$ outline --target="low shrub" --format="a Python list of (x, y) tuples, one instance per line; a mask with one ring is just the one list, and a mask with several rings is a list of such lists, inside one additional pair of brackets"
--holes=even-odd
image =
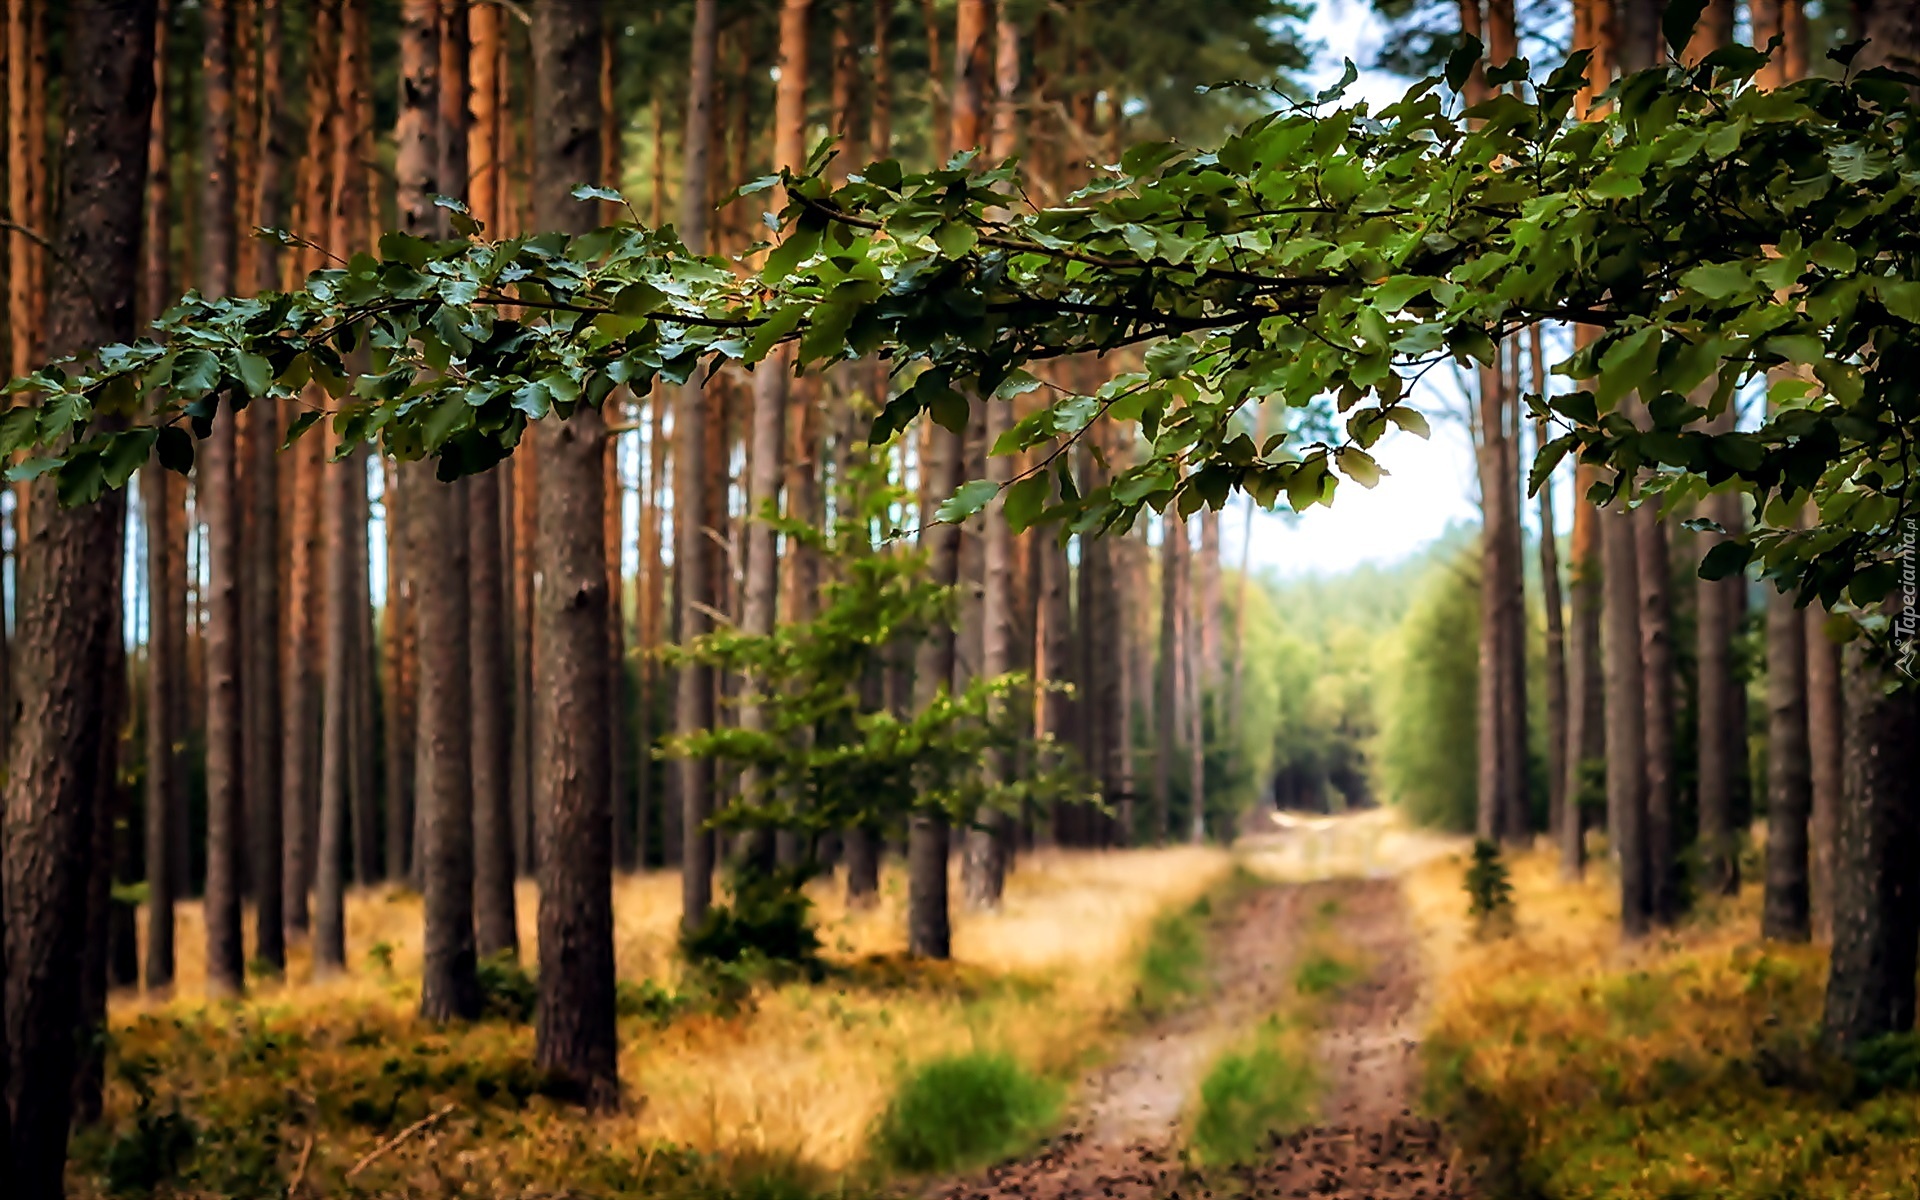
[(534, 975), (511, 950), (503, 950), (479, 960), (476, 970), (482, 1001), (482, 1018), (501, 1020), (519, 1024), (530, 1023), (534, 1017), (538, 996), (538, 985)]
[(799, 868), (783, 868), (768, 872), (738, 872), (731, 881), (729, 903), (713, 906), (700, 924), (683, 935), (680, 948), (690, 964), (758, 964), (796, 970), (815, 980), (825, 972), (820, 943), (812, 918), (812, 904), (802, 890), (810, 872)]
[(986, 1163), (1017, 1153), (1037, 1141), (1061, 1112), (1062, 1089), (1052, 1081), (1039, 1077), (1005, 1054), (976, 1052), (932, 1059), (907, 1072), (873, 1132), (872, 1147), (877, 1158), (894, 1169), (917, 1173), (942, 1172)]
[(1197, 1114), (1190, 1129), (1189, 1144), (1196, 1158), (1210, 1166), (1242, 1162), (1255, 1158), (1273, 1137), (1285, 1134), (1308, 1120), (1317, 1083), (1306, 1054), (1290, 1028), (1277, 1017), (1266, 1020), (1247, 1045), (1219, 1057), (1201, 1084)]

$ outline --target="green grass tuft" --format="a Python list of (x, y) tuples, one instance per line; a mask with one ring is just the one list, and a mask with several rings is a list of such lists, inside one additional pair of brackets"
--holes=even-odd
[(1303, 995), (1315, 997), (1326, 996), (1338, 992), (1357, 979), (1360, 973), (1355, 966), (1322, 950), (1316, 949), (1305, 958), (1297, 969), (1295, 975), (1296, 990)]
[(917, 1173), (941, 1172), (989, 1163), (1021, 1151), (1037, 1141), (1060, 1114), (1062, 1097), (1060, 1085), (1032, 1073), (1006, 1054), (977, 1052), (933, 1059), (914, 1068), (902, 1080), (891, 1104), (878, 1122), (871, 1141), (877, 1158), (892, 1168)]
[(1248, 1045), (1219, 1057), (1201, 1085), (1199, 1110), (1190, 1133), (1190, 1147), (1200, 1161), (1213, 1166), (1248, 1161), (1256, 1157), (1271, 1138), (1297, 1127), (1309, 1118), (1317, 1080), (1307, 1060), (1278, 1018), (1271, 1018), (1262, 1025)]
[(1205, 938), (1202, 918), (1190, 910), (1164, 914), (1154, 922), (1141, 955), (1135, 998), (1136, 1009), (1148, 1016), (1161, 1015), (1199, 994), (1205, 985)]

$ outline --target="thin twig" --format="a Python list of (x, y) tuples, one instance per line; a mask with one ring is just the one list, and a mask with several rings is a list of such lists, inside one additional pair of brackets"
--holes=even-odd
[(289, 1182), (286, 1193), (286, 1200), (295, 1200), (298, 1192), (304, 1181), (315, 1139), (313, 1134), (309, 1132), (297, 1161), (296, 1168)]
[(458, 1105), (448, 1103), (433, 1113), (413, 1123), (366, 1154), (346, 1172), (345, 1178), (352, 1179), (373, 1162), (388, 1152), (439, 1121), (452, 1112)]

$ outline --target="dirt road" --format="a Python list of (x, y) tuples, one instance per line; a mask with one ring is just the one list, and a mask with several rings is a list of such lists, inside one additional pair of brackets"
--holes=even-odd
[(1437, 1126), (1412, 1114), (1417, 1085), (1418, 954), (1397, 887), (1390, 879), (1346, 879), (1265, 887), (1240, 903), (1214, 945), (1212, 993), (1206, 1000), (1141, 1032), (1083, 1081), (1071, 1126), (1038, 1154), (938, 1188), (942, 1200), (1069, 1200), (1146, 1200), (1188, 1192), (1196, 1179), (1179, 1158), (1184, 1114), (1212, 1060), (1235, 1035), (1277, 1007), (1292, 978), (1293, 955), (1313, 914), (1330, 911), (1332, 937), (1367, 965), (1365, 978), (1349, 986), (1329, 1009), (1319, 1047), (1323, 1080), (1322, 1122), (1292, 1134), (1254, 1162), (1226, 1170), (1238, 1192), (1269, 1197), (1374, 1197), (1383, 1200), (1438, 1200), (1476, 1195), (1469, 1175), (1457, 1166)]

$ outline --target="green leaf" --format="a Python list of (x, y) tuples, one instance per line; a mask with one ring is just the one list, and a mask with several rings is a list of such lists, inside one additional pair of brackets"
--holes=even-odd
[[(159, 428), (156, 439), (156, 457), (162, 468), (186, 477), (191, 470), (195, 455), (192, 437), (178, 425), (167, 425)], [(303, 415), (318, 419), (320, 414), (315, 411)]]
[(1891, 159), (1885, 150), (1856, 143), (1848, 143), (1829, 148), (1827, 156), (1830, 168), (1835, 176), (1849, 183), (1860, 183), (1884, 175), (1891, 165)]
[(777, 344), (796, 329), (807, 316), (807, 306), (795, 303), (773, 311), (755, 328), (747, 343), (744, 361), (748, 363), (758, 363), (764, 360)]
[(150, 427), (129, 429), (108, 436), (102, 449), (101, 456), (106, 485), (111, 488), (122, 488), (137, 469), (146, 463), (157, 438), (157, 430)]
[(1386, 473), (1370, 455), (1356, 448), (1346, 447), (1336, 452), (1335, 460), (1341, 472), (1362, 486), (1370, 489), (1376, 485), (1382, 475)]
[(1729, 578), (1743, 571), (1751, 557), (1752, 548), (1744, 542), (1730, 539), (1721, 541), (1711, 547), (1701, 561), (1698, 573), (1700, 578), (1711, 581)]
[(1577, 443), (1577, 438), (1570, 434), (1552, 440), (1540, 448), (1530, 471), (1528, 489), (1529, 496), (1537, 494), (1563, 458)]
[[(309, 429), (324, 418), (324, 413), (316, 409), (306, 409), (297, 414), (289, 425), (281, 446), (282, 450), (288, 449)], [(191, 463), (191, 452), (189, 446), (188, 462)]]
[(1468, 81), (1484, 53), (1484, 45), (1477, 37), (1464, 36), (1460, 46), (1451, 53), (1446, 62), (1444, 76), (1447, 87), (1456, 94), (1463, 92)]
[(1883, 305), (1889, 313), (1910, 323), (1920, 324), (1920, 281), (1904, 281), (1880, 280), (1876, 289)]
[(1430, 424), (1423, 414), (1417, 410), (1399, 405), (1394, 405), (1383, 410), (1387, 418), (1402, 429), (1423, 439), (1428, 439), (1431, 435)]
[(1744, 264), (1730, 262), (1697, 266), (1683, 274), (1680, 279), (1682, 285), (1714, 300), (1724, 300), (1750, 291), (1755, 285)]
[(1048, 478), (1044, 472), (1039, 472), (1009, 486), (1003, 508), (1004, 514), (1010, 528), (1017, 534), (1031, 527), (1043, 509), (1049, 496)]
[(172, 388), (185, 399), (196, 399), (213, 390), (220, 382), (222, 375), (219, 359), (208, 351), (196, 348), (181, 352), (175, 360), (172, 375)]
[(1707, 6), (1707, 0), (1668, 0), (1662, 19), (1663, 34), (1668, 45), (1678, 59), (1691, 40), (1694, 29)]
[(936, 511), (936, 520), (948, 523), (959, 523), (983, 510), (998, 492), (998, 485), (988, 480), (974, 480), (962, 485), (953, 496), (941, 503)]
[(624, 196), (619, 192), (610, 188), (582, 183), (573, 188), (570, 193), (573, 199), (582, 201), (595, 200), (617, 203), (624, 203)]
[(1178, 377), (1186, 372), (1198, 352), (1198, 347), (1185, 337), (1156, 342), (1146, 350), (1143, 356), (1144, 365), (1150, 377), (1156, 379), (1166, 379)]
[(274, 373), (268, 360), (256, 354), (242, 351), (235, 354), (235, 373), (251, 397), (260, 398), (266, 396), (272, 385)]
[(950, 221), (942, 224), (934, 235), (934, 240), (946, 257), (959, 258), (970, 252), (977, 243), (979, 235), (974, 227), (964, 222)]

